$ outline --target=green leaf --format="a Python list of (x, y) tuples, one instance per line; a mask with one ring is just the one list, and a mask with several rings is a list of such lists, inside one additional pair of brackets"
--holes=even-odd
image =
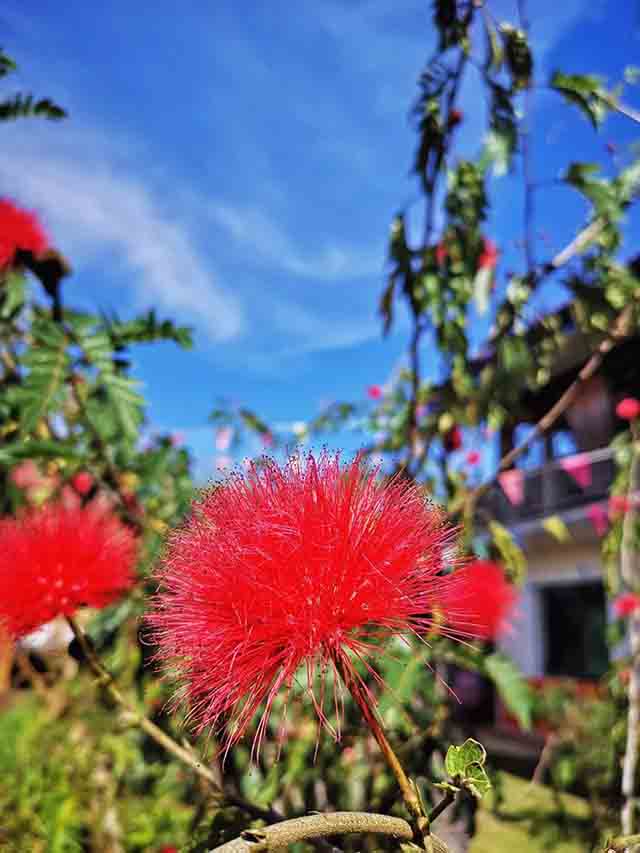
[(9, 57), (2, 51), (0, 49), (0, 77), (6, 76), (9, 73), (16, 70), (17, 67), (14, 61)]
[(445, 769), (449, 777), (454, 780), (455, 784), (466, 788), (475, 796), (480, 798), (492, 787), (484, 768), (486, 760), (486, 752), (483, 746), (476, 740), (469, 738), (460, 746), (451, 745), (447, 751), (445, 759)]
[(489, 522), (489, 530), (494, 543), (500, 554), (502, 560), (511, 580), (516, 584), (520, 584), (524, 582), (526, 576), (527, 564), (526, 557), (523, 551), (515, 541), (511, 532), (497, 521), (493, 520)]
[(500, 696), (506, 707), (516, 718), (521, 726), (526, 729), (531, 728), (531, 721), (533, 705), (533, 694), (529, 685), (510, 658), (501, 652), (496, 652), (483, 658), (483, 664), (484, 672), (493, 682)]
[(57, 402), (57, 396), (69, 371), (68, 339), (58, 325), (49, 319), (40, 318), (33, 322), (31, 331), (32, 343), (21, 360), (27, 371), (26, 378), (21, 388), (17, 389), (17, 394), (20, 405), (20, 432), (23, 437), (33, 430), (40, 419), (54, 409)]
[(492, 70), (499, 71), (502, 65), (504, 57), (503, 49), (497, 32), (490, 21), (488, 17), (484, 18), (486, 41), (486, 57), (484, 66), (486, 70)]
[[(106, 331), (100, 329), (93, 331), (75, 326), (78, 343), (86, 358), (98, 370), (97, 385), (102, 387), (106, 393), (107, 401), (126, 438), (131, 441), (135, 441), (142, 421), (144, 400), (136, 389), (137, 383), (117, 372), (113, 360), (114, 356), (111, 341)], [(95, 412), (91, 420), (97, 428), (103, 415)]]
[(26, 285), (25, 276), (21, 273), (11, 270), (1, 283), (0, 312), (0, 318), (5, 320), (10, 318), (21, 309), (24, 303)]
[(43, 117), (52, 120), (58, 120), (66, 117), (66, 111), (48, 98), (37, 100), (30, 94), (27, 95), (17, 94), (11, 98), (6, 99), (0, 103), (0, 120), (7, 121), (25, 117)]
[(503, 39), (507, 64), (511, 75), (513, 90), (517, 91), (528, 88), (531, 84), (531, 80), (533, 72), (533, 57), (529, 47), (526, 33), (522, 30), (503, 22), (500, 26), (500, 33)]
[(570, 103), (576, 105), (592, 124), (595, 130), (601, 124), (605, 117), (609, 108), (607, 102), (609, 95), (603, 87), (601, 78), (596, 75), (570, 75), (555, 71), (550, 78), (550, 86), (557, 91)]

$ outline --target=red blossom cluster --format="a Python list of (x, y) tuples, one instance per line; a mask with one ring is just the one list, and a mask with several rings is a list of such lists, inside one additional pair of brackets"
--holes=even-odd
[(453, 128), (459, 124), (463, 121), (464, 115), (462, 111), (454, 107), (449, 114), (448, 121), (449, 128)]
[(448, 595), (442, 602), (442, 606), (445, 622), (456, 631), (467, 636), (475, 636), (488, 640), (494, 640), (509, 627), (509, 619), (517, 600), (517, 593), (514, 587), (506, 578), (502, 567), (495, 562), (484, 560), (476, 560), (460, 570), (457, 574), (458, 583), (453, 594)]
[(617, 597), (613, 603), (614, 612), (618, 618), (626, 618), (636, 612), (640, 606), (640, 595), (632, 592), (627, 592)]
[(0, 522), (0, 621), (14, 639), (24, 636), (59, 615), (71, 615), (82, 605), (101, 608), (113, 602), (132, 584), (137, 548), (134, 536), (118, 519), (93, 507), (69, 507), (59, 503), (31, 511), (19, 518), (8, 518)]
[(497, 246), (490, 238), (483, 238), (483, 248), (478, 261), (478, 269), (487, 269), (492, 270), (496, 268), (499, 252)]
[[(419, 487), (401, 479), (382, 482), (360, 457), (343, 467), (337, 457), (323, 454), (318, 458), (295, 456), (282, 466), (270, 461), (263, 467), (251, 466), (246, 476), (234, 475), (195, 504), (189, 521), (170, 538), (164, 563), (158, 573), (160, 589), (148, 618), (161, 662), (171, 662), (182, 686), (175, 701), (187, 700), (196, 729), (226, 727), (225, 741), (228, 747), (241, 737), (260, 707), (264, 706), (253, 745), (259, 748), (277, 692), (288, 694), (301, 667), (319, 720), (328, 727), (324, 704), (324, 674), (331, 668), (343, 679), (360, 680), (352, 661), (359, 660), (374, 674), (370, 660), (380, 654), (379, 640), (386, 635), (424, 634), (433, 628), (432, 610), (455, 586), (458, 575), (442, 575), (454, 541), (454, 532), (445, 524), (441, 511), (427, 501)], [(318, 672), (322, 687), (314, 692), (314, 675)]]
[(630, 398), (625, 398), (619, 402), (616, 408), (616, 415), (621, 419), (630, 421), (640, 417), (640, 402), (638, 399), (629, 397)]
[(5, 269), (13, 264), (19, 251), (29, 252), (37, 257), (46, 251), (49, 247), (49, 240), (36, 215), (19, 207), (7, 199), (0, 199), (0, 269)]
[(459, 426), (455, 425), (446, 432), (442, 439), (444, 448), (447, 453), (453, 452), (459, 449), (462, 445), (462, 432)]

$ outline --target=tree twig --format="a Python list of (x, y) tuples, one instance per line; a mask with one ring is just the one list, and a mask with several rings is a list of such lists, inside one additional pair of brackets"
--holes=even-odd
[[(621, 787), (623, 798), (621, 817), (622, 832), (625, 836), (633, 833), (637, 827), (636, 815), (637, 809), (636, 781), (640, 743), (640, 616), (634, 613), (629, 618), (628, 627), (631, 655), (631, 663), (628, 693), (627, 735), (623, 762)], [(634, 496), (640, 488), (640, 430), (635, 423), (632, 427), (632, 453), (622, 534), (620, 557), (621, 577), (627, 588), (636, 592), (640, 581), (638, 575), (638, 551), (636, 543), (636, 532), (638, 513)]]
[(180, 745), (158, 726), (140, 712), (123, 696), (112, 675), (101, 662), (87, 637), (73, 617), (67, 617), (67, 621), (82, 651), (87, 664), (97, 678), (99, 683), (116, 703), (126, 712), (128, 718), (165, 750), (188, 766), (207, 782), (213, 792), (227, 803), (243, 810), (254, 818), (272, 822), (281, 820), (282, 816), (273, 809), (261, 807), (225, 791), (220, 787), (214, 774), (192, 750)]
[[(285, 850), (290, 845), (303, 840), (336, 835), (361, 834), (377, 834), (408, 842), (414, 840), (414, 831), (410, 824), (403, 819), (380, 814), (361, 812), (335, 812), (332, 813), (317, 814), (282, 822), (257, 830), (246, 831), (239, 837), (213, 849), (208, 853), (261, 853), (265, 851)], [(431, 835), (433, 853), (448, 853), (448, 847), (438, 837)]]
[(609, 334), (605, 337), (580, 371), (577, 377), (556, 402), (536, 424), (534, 428), (522, 442), (502, 457), (493, 476), (469, 493), (465, 501), (465, 510), (489, 490), (501, 472), (509, 468), (528, 448), (534, 441), (545, 433), (564, 413), (577, 397), (582, 387), (600, 368), (604, 359), (617, 343), (629, 336), (631, 332), (631, 322), (636, 301), (640, 296), (640, 291), (635, 292), (632, 300), (617, 317)]

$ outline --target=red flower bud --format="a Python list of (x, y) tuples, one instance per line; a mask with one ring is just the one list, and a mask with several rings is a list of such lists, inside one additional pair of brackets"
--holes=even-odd
[(640, 401), (637, 399), (632, 397), (628, 397), (619, 402), (616, 408), (616, 415), (621, 419), (630, 421), (636, 419), (640, 414)]

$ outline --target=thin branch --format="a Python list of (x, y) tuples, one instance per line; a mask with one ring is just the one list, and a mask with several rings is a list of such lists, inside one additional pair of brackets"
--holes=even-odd
[(640, 291), (636, 291), (632, 300), (618, 316), (608, 336), (602, 340), (598, 347), (580, 371), (577, 377), (557, 401), (537, 423), (534, 428), (521, 443), (502, 457), (493, 476), (473, 490), (466, 498), (465, 505), (473, 504), (491, 488), (500, 473), (510, 467), (529, 447), (534, 441), (545, 433), (564, 413), (574, 401), (587, 381), (599, 370), (606, 355), (622, 340), (630, 335), (635, 302), (640, 298)]
[[(633, 833), (637, 827), (636, 813), (637, 807), (636, 781), (640, 743), (640, 617), (633, 613), (629, 619), (628, 628), (631, 651), (631, 668), (628, 689), (627, 735), (623, 762), (621, 787), (623, 798), (621, 817), (622, 831), (625, 836)], [(636, 592), (640, 579), (638, 575), (638, 551), (636, 541), (636, 532), (638, 517), (638, 511), (634, 498), (640, 488), (640, 431), (634, 423), (632, 427), (632, 453), (622, 534), (620, 557), (621, 577), (627, 588)]]
[(447, 808), (454, 803), (457, 794), (450, 790), (447, 790), (441, 799), (434, 807), (428, 815), (429, 821), (431, 823)]
[[(529, 87), (526, 92), (525, 99), (525, 111), (520, 123), (520, 131), (523, 169), (524, 191), (523, 213), (524, 221), (524, 249), (528, 278), (533, 277), (535, 265), (534, 205), (535, 199), (534, 182), (532, 174), (531, 149), (530, 144), (533, 89)], [(521, 27), (528, 39), (529, 29), (529, 23), (527, 15), (526, 0), (518, 0), (518, 9)]]
[(89, 640), (73, 617), (67, 617), (67, 621), (83, 653), (85, 660), (101, 685), (115, 702), (125, 711), (128, 719), (133, 722), (159, 745), (168, 752), (188, 766), (207, 782), (213, 792), (227, 803), (243, 810), (254, 818), (269, 821), (281, 820), (281, 815), (273, 809), (265, 809), (226, 792), (220, 787), (214, 774), (192, 750), (180, 745), (158, 726), (140, 712), (123, 696), (112, 675), (104, 666), (98, 657)]
[[(336, 812), (332, 813), (316, 814), (279, 823), (257, 830), (246, 831), (239, 837), (213, 849), (208, 853), (259, 853), (287, 849), (294, 843), (305, 840), (336, 835), (365, 834), (375, 834), (390, 837), (403, 842), (411, 842), (414, 838), (414, 831), (410, 824), (403, 819), (380, 814), (361, 812)], [(448, 853), (448, 847), (438, 837), (431, 835), (433, 853)]]

